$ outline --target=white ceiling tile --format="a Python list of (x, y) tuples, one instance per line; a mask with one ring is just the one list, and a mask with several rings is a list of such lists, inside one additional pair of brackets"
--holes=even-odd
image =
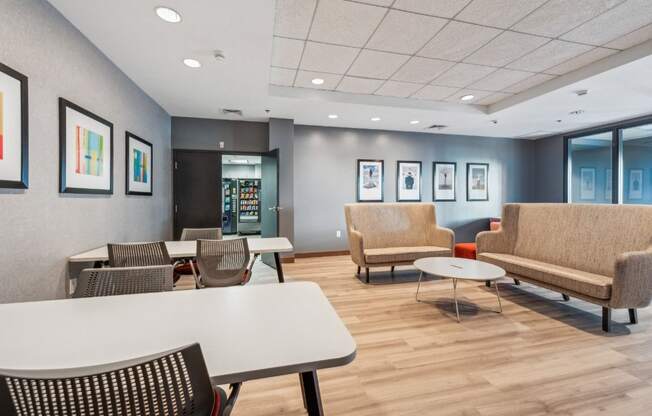
[(382, 79), (387, 79), (399, 69), (410, 57), (406, 55), (402, 55), (384, 52), (374, 51), (363, 49), (348, 72), (348, 75)]
[(452, 66), (455, 64), (453, 62), (431, 59), (427, 58), (413, 57), (392, 77), (393, 80), (420, 83), (428, 83), (437, 77)]
[[(317, 89), (324, 90), (334, 90), (341, 79), (343, 75), (337, 75), (333, 74), (309, 71), (305, 71), (299, 70), (297, 74), (294, 86), (296, 87)], [(324, 80), (324, 83), (320, 85), (316, 85), (312, 83), (312, 80), (316, 78), (320, 78)]]
[(392, 7), (396, 9), (425, 14), (448, 18), (452, 18), (470, 2), (470, 0), (401, 0), (397, 0)]
[(483, 78), (496, 70), (496, 68), (484, 66), (460, 63), (455, 65), (433, 81), (432, 84), (437, 85), (462, 88)]
[[(483, 91), (468, 89), (463, 89), (458, 91), (454, 95), (447, 97), (446, 101), (454, 103), (467, 104), (477, 104), (480, 100), (489, 96), (493, 94), (492, 92)], [(460, 98), (467, 95), (473, 95), (475, 98), (463, 102)]]
[(504, 93), (496, 92), (476, 102), (476, 104), (481, 105), (490, 105), (498, 102), (513, 95), (513, 94)]
[(394, 0), (355, 0), (362, 3), (386, 7), (388, 7), (391, 5)]
[(458, 61), (463, 59), (500, 34), (502, 30), (455, 21), (451, 21), (448, 25), (441, 30), (418, 54), (420, 56)]
[(507, 29), (546, 2), (548, 0), (474, 0), (455, 18), (459, 20)]
[(502, 92), (511, 93), (519, 93), (524, 91), (555, 78), (555, 75), (541, 74), (535, 74), (530, 77), (525, 79), (510, 86), (505, 88)]
[(392, 81), (391, 80), (384, 83), (382, 87), (374, 93), (377, 95), (406, 98), (413, 94), (418, 90), (424, 86), (422, 84), (408, 83), (404, 82)]
[(431, 100), (444, 100), (455, 93), (460, 90), (457, 88), (438, 86), (427, 85), (416, 93), (411, 96), (414, 98), (424, 99)]
[(296, 73), (296, 70), (292, 69), (280, 68), (271, 67), (270, 70), (270, 84), (282, 86), (292, 86), (293, 84)]
[(367, 41), (378, 25), (388, 9), (380, 7), (342, 0), (321, 0), (317, 7), (309, 36), (310, 40), (358, 47), (362, 47)]
[(546, 73), (556, 75), (562, 75), (580, 68), (619, 52), (617, 50), (602, 48), (596, 48), (588, 52), (575, 58), (569, 60), (556, 66), (545, 70)]
[(569, 59), (573, 58), (591, 50), (593, 47), (586, 45), (556, 40), (554, 40), (526, 55), (514, 62), (508, 65), (507, 68), (535, 72), (540, 72), (546, 69), (559, 64)]
[(273, 40), (272, 66), (290, 68), (297, 68), (301, 59), (305, 41), (285, 38), (274, 37)]
[(446, 23), (445, 19), (417, 14), (404, 12), (395, 10), (391, 10), (387, 15), (371, 38), (366, 47), (373, 49), (400, 53), (413, 54), (423, 47)]
[(347, 47), (324, 44), (312, 42), (307, 42), (301, 63), (301, 69), (312, 71), (327, 72), (339, 74), (345, 73), (356, 57), (360, 49)]
[(316, 4), (316, 0), (277, 0), (275, 18), (274, 34), (278, 36), (305, 39), (307, 38)]
[(606, 47), (611, 48), (623, 50), (632, 47), (649, 40), (652, 39), (652, 24), (649, 25), (623, 36), (605, 45)]
[(552, 37), (556, 37), (597, 16), (615, 6), (626, 0), (550, 0), (550, 1), (526, 17), (511, 28), (512, 30), (544, 36)]
[(345, 76), (342, 80), (337, 88), (337, 91), (352, 93), (363, 94), (371, 94), (375, 91), (382, 85), (384, 81), (375, 79), (359, 78), (355, 77)]
[(595, 45), (602, 45), (609, 42), (630, 32), (638, 29), (652, 22), (652, 1), (648, 0), (629, 0), (560, 37), (565, 40), (580, 42)]
[(532, 73), (505, 69), (500, 69), (486, 77), (470, 85), (470, 88), (475, 89), (491, 91), (502, 91), (507, 87), (533, 75)]
[(521, 57), (548, 42), (550, 39), (530, 35), (506, 31), (501, 34), (477, 51), (465, 59), (464, 62), (492, 66), (501, 67)]

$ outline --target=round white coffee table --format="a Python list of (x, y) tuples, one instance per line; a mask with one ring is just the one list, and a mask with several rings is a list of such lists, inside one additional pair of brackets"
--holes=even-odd
[[(416, 300), (420, 302), (418, 295), (422, 278), (424, 273), (444, 278), (449, 278), (453, 280), (453, 290), (457, 321), (460, 322), (459, 308), (457, 297), (457, 280), (464, 280), (490, 282), (505, 277), (505, 270), (497, 266), (484, 262), (462, 258), (440, 257), (420, 258), (414, 262), (414, 266), (421, 272), (419, 278), (416, 295)], [(502, 306), (497, 284), (494, 284), (500, 310), (502, 314)]]

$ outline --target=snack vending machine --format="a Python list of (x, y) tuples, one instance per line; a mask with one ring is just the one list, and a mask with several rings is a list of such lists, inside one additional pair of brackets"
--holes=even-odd
[(238, 185), (239, 189), (238, 192), (239, 202), (238, 223), (237, 227), (239, 234), (258, 234), (260, 231), (260, 183), (260, 179), (238, 179)]
[(222, 180), (222, 230), (223, 234), (233, 234), (237, 233), (237, 211), (238, 197), (237, 180), (226, 178)]

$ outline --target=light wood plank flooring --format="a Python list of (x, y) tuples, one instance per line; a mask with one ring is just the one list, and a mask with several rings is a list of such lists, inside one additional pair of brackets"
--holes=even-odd
[[(462, 310), (462, 323), (458, 324), (453, 317), (451, 282), (445, 280), (429, 281), (422, 285), (422, 295), (433, 303), (415, 303), (416, 283), (366, 285), (354, 277), (355, 267), (348, 257), (298, 258), (295, 264), (284, 264), (287, 281), (314, 281), (320, 285), (356, 340), (358, 347), (358, 357), (348, 366), (319, 372), (325, 414), (368, 416), (393, 415), (498, 415), (502, 416), (571, 415), (652, 415), (652, 312), (641, 309), (639, 325), (614, 324), (614, 333), (606, 335), (602, 332), (599, 307), (577, 300), (562, 302), (561, 295), (525, 284), (517, 288), (508, 279), (500, 283), (504, 314), (496, 314), (496, 293), (480, 284), (460, 283), (460, 297), (468, 303)], [(297, 375), (245, 383), (233, 415), (304, 415)], [(627, 311), (615, 311), (614, 321), (627, 322)]]

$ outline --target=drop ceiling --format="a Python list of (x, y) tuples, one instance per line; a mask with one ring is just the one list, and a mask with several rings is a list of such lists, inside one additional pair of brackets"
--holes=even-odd
[[(139, 86), (173, 116), (258, 120), (274, 117), (294, 119), (297, 124), (426, 132), (429, 124), (447, 125), (443, 133), (521, 138), (534, 138), (649, 113), (652, 94), (652, 0), (276, 0), (228, 1), (132, 0), (49, 0), (68, 19)], [(184, 19), (178, 24), (163, 23), (152, 11), (160, 4), (177, 9)], [(199, 59), (203, 67), (193, 71), (180, 63), (185, 58)], [(222, 107), (243, 109), (244, 117), (221, 114)], [(221, 63), (212, 57), (217, 49), (225, 52), (226, 60)], [(588, 96), (576, 97), (573, 90), (590, 89)], [(578, 107), (586, 111), (579, 118), (568, 115)], [(475, 95), (467, 105), (460, 102), (461, 95)], [(311, 82), (316, 77), (325, 80), (319, 87)]]

